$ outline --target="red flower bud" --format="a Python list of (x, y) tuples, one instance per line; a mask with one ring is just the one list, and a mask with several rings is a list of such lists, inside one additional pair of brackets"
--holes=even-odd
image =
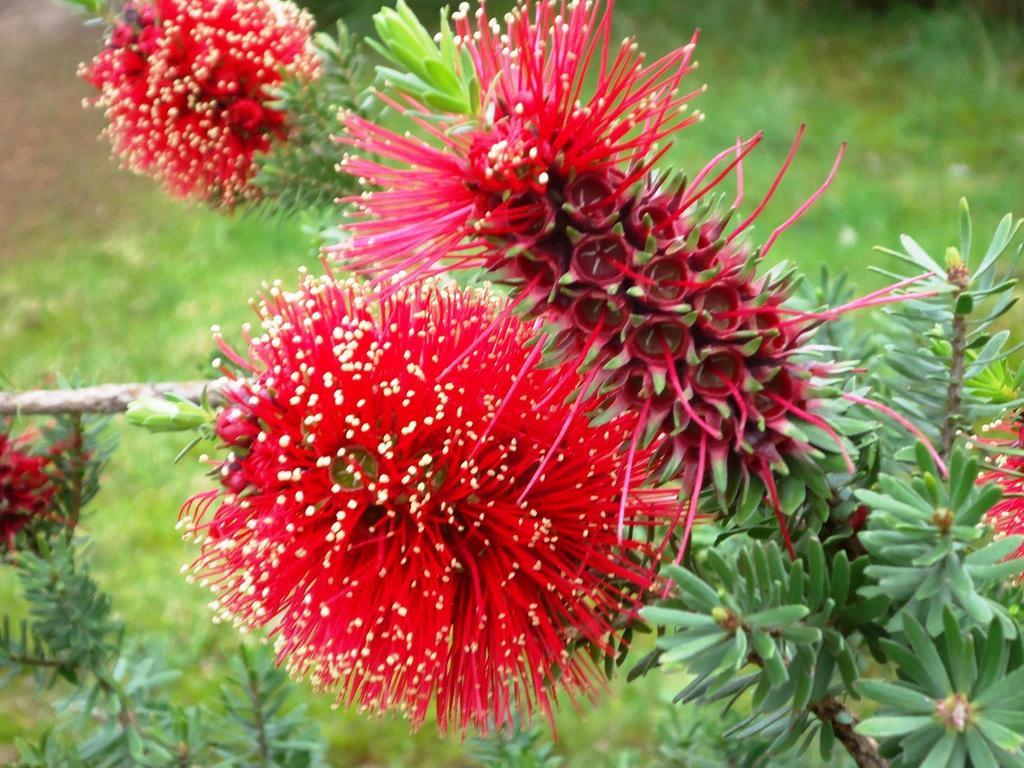
[(593, 231), (604, 229), (618, 212), (620, 202), (616, 187), (617, 179), (601, 173), (595, 172), (580, 175), (565, 185), (564, 192), (567, 215), (574, 225), (584, 230)]
[(736, 349), (727, 347), (714, 352), (708, 356), (692, 371), (691, 378), (694, 389), (706, 397), (723, 397), (737, 391), (742, 391), (743, 384), (748, 375), (743, 356)]
[(139, 34), (137, 43), (139, 51), (146, 56), (152, 55), (156, 51), (160, 37), (160, 31), (158, 27), (152, 25), (143, 28)]
[(115, 48), (124, 48), (129, 46), (136, 41), (136, 31), (131, 25), (121, 23), (115, 27), (110, 36), (110, 45)]
[(740, 296), (736, 289), (728, 285), (715, 285), (695, 295), (694, 307), (698, 312), (696, 324), (702, 330), (709, 335), (716, 338), (727, 338), (741, 326), (743, 319), (738, 311), (740, 306)]
[(665, 367), (679, 358), (685, 357), (691, 342), (689, 331), (681, 321), (673, 318), (665, 319), (650, 319), (635, 329), (628, 339), (627, 346), (634, 355), (655, 366)]
[(639, 248), (645, 248), (649, 237), (653, 236), (657, 245), (663, 247), (672, 242), (680, 234), (677, 230), (678, 215), (669, 209), (666, 202), (656, 201), (640, 202), (633, 206), (627, 221), (627, 232)]
[(248, 448), (260, 430), (258, 422), (238, 406), (229, 406), (220, 411), (217, 417), (215, 428), (217, 434), (226, 446), (242, 448)]
[(614, 234), (603, 234), (599, 235), (588, 235), (577, 242), (572, 251), (571, 270), (574, 277), (584, 283), (597, 286), (607, 286), (620, 281), (632, 262), (633, 249), (624, 239)]
[(244, 134), (253, 134), (259, 131), (263, 122), (264, 110), (259, 103), (251, 99), (241, 99), (232, 103), (228, 108), (228, 123), (231, 127)]
[(629, 318), (629, 305), (621, 295), (609, 295), (603, 292), (594, 291), (582, 295), (573, 300), (570, 311), (573, 320), (579, 329), (589, 335), (600, 327), (602, 336), (616, 336), (625, 326)]
[(638, 284), (643, 292), (644, 300), (655, 307), (662, 308), (676, 307), (687, 302), (690, 289), (685, 284), (688, 278), (687, 268), (684, 259), (675, 254), (656, 258), (643, 267)]

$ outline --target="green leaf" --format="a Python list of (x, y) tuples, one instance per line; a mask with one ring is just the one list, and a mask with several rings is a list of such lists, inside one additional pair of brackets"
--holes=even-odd
[(781, 636), (795, 643), (808, 644), (819, 642), (823, 634), (820, 629), (816, 627), (810, 627), (797, 624), (794, 624), (782, 627), (779, 631)]
[(840, 551), (833, 559), (831, 578), (831, 597), (837, 606), (841, 606), (845, 604), (848, 595), (850, 583), (850, 570), (848, 557), (844, 551)]
[(911, 237), (905, 234), (900, 236), (900, 241), (904, 248), (906, 257), (913, 263), (922, 269), (933, 274), (945, 277), (946, 271)]
[(972, 241), (972, 224), (968, 202), (965, 198), (960, 198), (960, 253), (965, 264), (970, 264), (970, 260)]
[(643, 618), (657, 625), (669, 627), (679, 627), (683, 628), (715, 626), (715, 621), (710, 616), (676, 609), (656, 606), (645, 607), (641, 612)]
[(882, 639), (878, 643), (888, 657), (896, 663), (902, 673), (906, 674), (921, 687), (928, 691), (933, 698), (938, 699), (943, 698), (950, 693), (948, 686), (941, 684), (941, 679), (933, 678), (917, 656), (904, 646), (887, 639)]
[(665, 573), (678, 584), (682, 591), (683, 598), (686, 602), (691, 602), (697, 607), (708, 612), (721, 604), (717, 592), (695, 574), (680, 566), (670, 565), (665, 568)]
[(767, 627), (777, 627), (792, 624), (807, 616), (811, 611), (806, 605), (785, 605), (754, 613), (743, 618), (744, 623), (752, 627), (762, 628)]
[(774, 642), (768, 634), (759, 630), (755, 630), (751, 635), (751, 642), (756, 653), (760, 656), (762, 660), (770, 658), (776, 654), (776, 647)]
[(1000, 221), (995, 232), (985, 255), (975, 272), (977, 276), (983, 275), (986, 271), (994, 265), (996, 261), (1017, 234), (1024, 220), (1018, 221), (1015, 227), (1012, 215), (1007, 213)]
[(964, 292), (957, 297), (954, 307), (954, 312), (956, 315), (965, 316), (970, 315), (974, 309), (974, 300), (972, 295), (968, 292)]
[(904, 685), (874, 680), (861, 679), (856, 683), (856, 688), (863, 696), (900, 711), (918, 714), (924, 714), (934, 712), (935, 706), (934, 700), (919, 691), (914, 690)]
[(826, 721), (821, 724), (819, 731), (819, 752), (821, 759), (827, 763), (832, 761), (835, 742), (835, 735), (834, 730), (830, 721)]
[(992, 707), (998, 709), (1011, 709), (1024, 704), (1024, 667), (1015, 670), (979, 693), (973, 702), (980, 708)]
[(991, 720), (986, 719), (983, 715), (974, 719), (974, 724), (982, 733), (985, 737), (999, 748), (1009, 752), (1017, 752), (1024, 744), (1024, 734), (1015, 732)]
[(777, 652), (770, 657), (763, 659), (763, 667), (766, 674), (774, 687), (778, 687), (783, 685), (788, 681), (787, 669), (780, 655)]
[(964, 736), (971, 762), (972, 768), (999, 768), (999, 764), (986, 741), (979, 731), (974, 728), (969, 728), (964, 732)]
[(820, 540), (815, 537), (810, 539), (807, 546), (808, 580), (808, 605), (815, 609), (819, 606), (826, 590), (826, 576), (824, 551)]
[(945, 768), (949, 765), (949, 761), (958, 738), (957, 734), (951, 731), (947, 731), (935, 743), (920, 766), (920, 768)]
[(947, 691), (952, 692), (952, 685), (944, 665), (932, 640), (918, 622), (908, 614), (903, 614), (902, 621), (904, 630), (916, 656), (920, 661), (927, 673), (939, 686)]
[[(699, 653), (723, 641), (727, 636), (724, 630), (694, 637), (687, 637), (686, 634), (660, 641), (665, 643), (664, 647), (669, 647), (661, 656), (661, 663), (668, 664), (689, 659)], [(673, 640), (682, 640), (677, 643), (669, 643)]]
[(929, 716), (876, 716), (863, 721), (856, 726), (855, 730), (863, 735), (879, 738), (885, 738), (904, 735), (912, 733), (933, 723), (933, 718)]
[(976, 696), (995, 682), (1005, 669), (1007, 657), (1007, 651), (1004, 641), (1004, 635), (1001, 622), (994, 620), (989, 626), (986, 634), (985, 643), (982, 648), (980, 669), (971, 696)]

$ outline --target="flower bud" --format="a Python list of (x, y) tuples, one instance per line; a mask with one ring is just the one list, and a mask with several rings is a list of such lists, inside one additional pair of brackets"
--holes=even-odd
[(571, 271), (574, 277), (581, 282), (600, 287), (611, 285), (620, 281), (632, 260), (633, 248), (620, 236), (612, 234), (589, 235), (581, 239), (573, 248), (571, 266)]
[(594, 231), (606, 229), (615, 218), (619, 208), (619, 201), (614, 178), (594, 172), (582, 174), (566, 184), (564, 189), (565, 201), (564, 210), (573, 224), (582, 229)]
[(215, 429), (218, 436), (227, 446), (243, 448), (249, 447), (260, 430), (257, 422), (252, 418), (244, 413), (237, 407), (226, 407), (217, 416)]
[(210, 421), (210, 415), (208, 411), (186, 399), (172, 396), (165, 397), (140, 397), (128, 405), (126, 418), (129, 423), (143, 427), (152, 432), (190, 431), (196, 429)]

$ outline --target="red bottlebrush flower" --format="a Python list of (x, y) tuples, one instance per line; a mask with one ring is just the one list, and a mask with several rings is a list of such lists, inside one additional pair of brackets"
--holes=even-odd
[[(702, 489), (713, 480), (723, 492), (730, 477), (759, 478), (782, 523), (773, 472), (813, 449), (800, 424), (809, 424), (831, 436), (845, 457), (844, 441), (816, 412), (817, 380), (831, 371), (803, 357), (812, 329), (839, 312), (892, 300), (896, 286), (829, 313), (800, 313), (789, 307), (790, 283), (785, 275), (756, 273), (777, 238), (823, 193), (835, 173), (755, 251), (739, 240), (772, 198), (800, 142), (802, 129), (776, 180), (748, 217), (729, 225), (742, 198), (742, 159), (760, 142), (760, 135), (719, 154), (687, 184), (651, 170), (666, 146), (664, 139), (696, 118), (682, 116), (681, 107), (695, 94), (675, 95), (680, 79), (688, 70), (692, 44), (646, 67), (629, 40), (611, 57), (608, 3), (532, 3), (526, 0), (510, 15), (504, 35), (481, 9), (472, 26), (463, 10), (456, 14), (456, 31), (476, 71), (482, 99), (478, 116), (459, 125), (416, 119), (429, 138), (399, 136), (353, 115), (346, 118), (345, 142), (363, 153), (342, 163), (365, 184), (380, 188), (359, 196), (349, 239), (335, 249), (346, 265), (385, 281), (401, 273), (403, 282), (452, 268), (481, 267), (512, 290), (511, 309), (548, 321), (547, 358), (563, 362), (566, 372), (584, 366), (601, 394), (596, 407), (613, 412), (639, 411), (642, 428), (631, 435), (630, 450), (660, 435), (654, 462), (663, 482), (681, 478), (689, 503), (682, 542), (687, 540)], [(740, 190), (728, 213), (718, 213), (704, 200), (735, 170)], [(584, 97), (586, 70), (592, 62), (598, 71), (593, 95)]]
[(50, 512), (50, 508), (56, 489), (47, 470), (50, 461), (47, 457), (33, 455), (27, 451), (24, 440), (12, 440), (9, 435), (0, 433), (0, 545), (13, 549), (15, 535), (34, 520), (45, 518)]
[(157, 0), (127, 5), (108, 39), (108, 46), (83, 69), (83, 76), (101, 92), (96, 103), (104, 109), (109, 123), (105, 131), (122, 163), (133, 171), (154, 177), (171, 196), (203, 200), (227, 206), (260, 193), (251, 183), (255, 156), (286, 136), (286, 115), (268, 106), (271, 97), (268, 89), (282, 82), (282, 73), (311, 79), (319, 67), (311, 42), (313, 18), (286, 0)]
[[(1024, 535), (1024, 453), (1024, 421), (1019, 417), (1011, 422), (1001, 425), (995, 429), (996, 437), (977, 437), (976, 441), (985, 443), (994, 454), (994, 468), (980, 475), (978, 483), (997, 483), (1003, 491), (1003, 498), (988, 512), (988, 521), (1000, 536)], [(1014, 552), (1014, 557), (1024, 557), (1024, 545)]]
[[(661, 139), (701, 118), (698, 113), (684, 114), (684, 106), (697, 92), (678, 95), (680, 80), (689, 70), (694, 42), (649, 65), (630, 38), (613, 50), (610, 2), (537, 2), (523, 0), (508, 16), (504, 34), (481, 6), (473, 21), (467, 15), (468, 3), (453, 16), (457, 38), (472, 62), (482, 98), (474, 117), (452, 115), (437, 126), (421, 121), (434, 141), (398, 134), (353, 114), (345, 115), (342, 142), (384, 160), (358, 156), (343, 160), (346, 171), (382, 189), (354, 199), (362, 212), (351, 224), (350, 260), (355, 266), (376, 272), (411, 267), (418, 275), (431, 269), (439, 259), (462, 253), (465, 265), (492, 266), (492, 259), (474, 253), (493, 236), (529, 243), (548, 230), (561, 206), (577, 206), (582, 216), (616, 202), (670, 145), (657, 146)], [(597, 80), (591, 89), (584, 85), (591, 75)], [(566, 195), (567, 184), (578, 192)], [(460, 123), (451, 131), (448, 121)], [(425, 109), (412, 101), (415, 111)]]
[[(337, 693), (339, 701), (375, 711), (402, 710), (419, 726), (433, 703), (441, 729), (500, 726), (516, 711), (550, 713), (560, 690), (571, 696), (593, 693), (600, 670), (574, 646), (582, 639), (608, 650), (616, 621), (653, 582), (647, 545), (619, 536), (616, 523), (622, 505), (627, 525), (646, 528), (675, 514), (675, 493), (636, 490), (623, 503), (618, 496), (623, 471), (646, 483), (649, 452), (635, 452), (625, 462), (619, 448), (637, 422), (628, 414), (596, 428), (583, 413), (589, 406), (563, 404), (578, 382), (538, 369), (539, 348), (529, 346), (531, 329), (513, 316), (501, 315), (503, 300), (433, 283), (382, 295), (364, 284), (309, 277), (294, 294), (274, 286), (259, 308), (262, 327), (243, 359), (225, 346), (225, 353), (251, 377), (239, 380), (216, 429), (231, 452), (219, 468), (225, 489), (197, 496), (186, 507), (189, 529), (203, 544), (195, 569), (217, 595), (216, 608), (243, 628), (271, 627), (279, 655), (294, 673)], [(531, 481), (529, 500), (519, 497)]]

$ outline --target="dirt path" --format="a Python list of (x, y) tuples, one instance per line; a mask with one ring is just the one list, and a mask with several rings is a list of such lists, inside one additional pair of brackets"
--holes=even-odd
[(60, 236), (59, 232), (101, 232), (109, 228), (118, 201), (140, 189), (140, 181), (118, 170), (109, 160), (108, 147), (96, 138), (102, 126), (101, 114), (81, 108), (82, 99), (90, 94), (86, 86), (75, 76), (78, 63), (89, 58), (97, 46), (100, 29), (85, 26), (83, 17), (55, 0), (1, 0), (0, 5), (0, 183), (0, 260), (42, 256), (37, 252)]

